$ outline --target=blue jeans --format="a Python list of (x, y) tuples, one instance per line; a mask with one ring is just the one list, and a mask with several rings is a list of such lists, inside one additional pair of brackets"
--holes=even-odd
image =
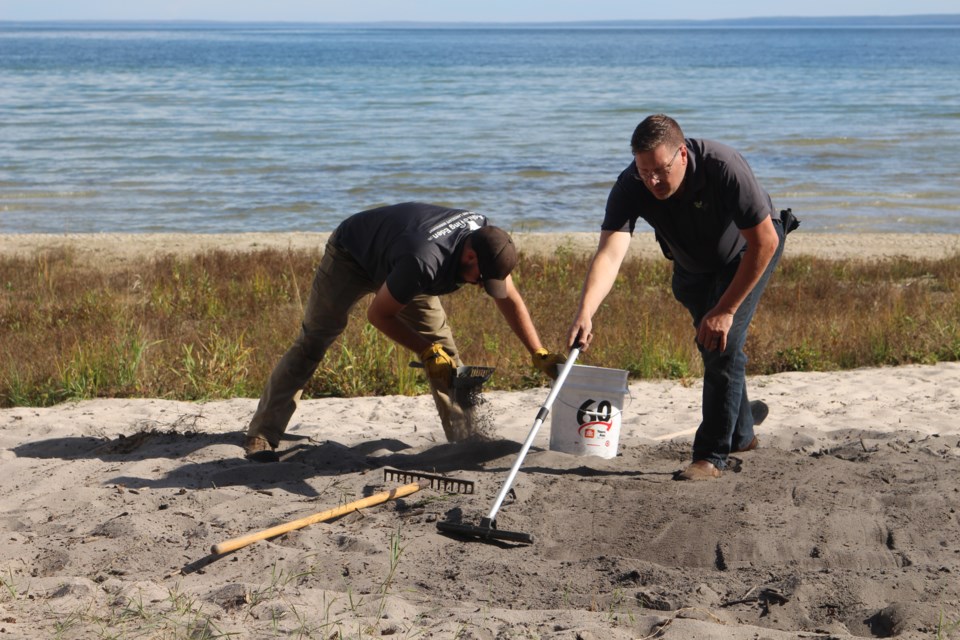
[[(702, 421), (696, 433), (693, 446), (693, 461), (706, 460), (720, 469), (725, 469), (728, 454), (733, 450), (745, 448), (754, 438), (754, 424), (749, 403), (745, 376), (747, 357), (743, 350), (749, 326), (765, 288), (782, 255), (785, 235), (782, 223), (775, 218), (774, 225), (780, 240), (779, 247), (758, 282), (738, 309), (728, 334), (726, 348), (723, 352), (706, 350), (698, 345), (704, 366), (704, 377), (702, 407)], [(701, 274), (689, 272), (675, 264), (672, 282), (673, 294), (691, 313), (695, 329), (701, 320), (717, 303), (730, 284), (740, 263), (738, 258), (718, 272)]]

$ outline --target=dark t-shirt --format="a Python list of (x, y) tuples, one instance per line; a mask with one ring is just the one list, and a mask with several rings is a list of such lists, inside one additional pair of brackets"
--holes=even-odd
[(759, 184), (745, 159), (729, 146), (709, 140), (687, 139), (688, 161), (683, 191), (664, 201), (657, 200), (638, 177), (636, 165), (632, 163), (620, 174), (609, 195), (602, 229), (611, 231), (626, 230), (633, 233), (638, 218), (643, 218), (653, 229), (666, 254), (687, 271), (705, 273), (716, 271), (737, 258), (745, 247), (745, 240), (738, 230), (754, 227), (774, 212), (772, 199)]
[(384, 283), (397, 301), (406, 305), (418, 294), (440, 295), (455, 291), (464, 283), (459, 280), (459, 261), (464, 239), (473, 231), (487, 225), (486, 217), (473, 212), (421, 203), (411, 202), (371, 209), (352, 215), (342, 222), (335, 233), (336, 242), (354, 258), (378, 287)]

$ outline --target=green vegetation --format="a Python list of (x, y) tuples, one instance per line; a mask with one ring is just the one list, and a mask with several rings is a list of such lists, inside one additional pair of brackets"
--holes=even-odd
[(939, 616), (936, 632), (936, 640), (945, 640), (954, 636), (956, 632), (960, 631), (960, 620), (952, 620), (946, 619), (942, 610)]
[[(0, 406), (40, 406), (93, 397), (155, 397), (189, 400), (258, 395), (272, 367), (295, 337), (320, 252), (266, 250), (248, 253), (210, 252), (187, 258), (147, 258), (119, 267), (99, 268), (79, 261), (69, 251), (49, 252), (34, 258), (4, 258), (0, 262)], [(960, 256), (939, 260), (894, 259), (867, 263), (786, 256), (768, 288), (753, 325), (748, 344), (749, 374), (822, 370), (959, 360), (960, 356)], [(665, 260), (637, 260), (624, 264), (615, 289), (594, 319), (596, 338), (582, 363), (628, 370), (633, 378), (696, 378), (702, 371), (688, 314), (671, 296), (671, 264)], [(305, 391), (305, 397), (425, 393), (423, 374), (407, 366), (413, 356), (366, 325), (362, 301), (344, 335), (333, 347)], [(486, 389), (518, 389), (546, 383), (530, 366), (529, 356), (496, 311), (493, 302), (474, 286), (443, 298), (465, 363), (498, 367)], [(590, 258), (562, 251), (553, 256), (524, 256), (514, 276), (548, 348), (561, 350)]]

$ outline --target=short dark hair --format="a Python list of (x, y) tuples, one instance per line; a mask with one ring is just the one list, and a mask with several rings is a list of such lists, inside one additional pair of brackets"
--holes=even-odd
[(631, 149), (634, 154), (651, 151), (662, 145), (677, 146), (684, 144), (684, 134), (676, 121), (667, 115), (657, 114), (646, 117), (634, 130), (631, 140)]

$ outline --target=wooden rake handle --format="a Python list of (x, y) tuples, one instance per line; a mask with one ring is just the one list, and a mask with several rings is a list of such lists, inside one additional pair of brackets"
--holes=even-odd
[(247, 535), (231, 539), (211, 547), (211, 553), (218, 555), (237, 550), (258, 541), (270, 538), (323, 521), (332, 519), (352, 512), (357, 510), (409, 495), (423, 488), (423, 483), (417, 482), (404, 485), (388, 491), (381, 492), (365, 498), (354, 501), (350, 503)]

